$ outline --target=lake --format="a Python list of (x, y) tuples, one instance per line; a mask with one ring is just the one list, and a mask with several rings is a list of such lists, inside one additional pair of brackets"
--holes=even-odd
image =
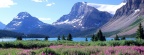
[[(16, 41), (16, 38), (0, 38), (0, 42), (5, 41), (3, 42), (8, 41)], [(44, 38), (23, 38), (23, 40), (44, 40)], [(85, 41), (85, 38), (73, 38), (73, 41), (78, 41), (76, 42)], [(48, 38), (49, 41), (56, 41), (58, 39), (56, 38)], [(111, 40), (115, 38), (106, 38), (106, 41), (110, 41)], [(126, 40), (135, 40), (135, 38), (126, 38)], [(91, 38), (88, 38), (88, 41), (91, 41)]]

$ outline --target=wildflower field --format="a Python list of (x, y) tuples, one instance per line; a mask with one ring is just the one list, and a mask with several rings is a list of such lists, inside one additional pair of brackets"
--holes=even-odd
[(144, 40), (121, 40), (119, 41), (105, 41), (89, 42), (81, 42), (65, 41), (22, 41), (6, 42), (0, 42), (0, 55), (144, 55)]
[(143, 55), (144, 53), (144, 46), (114, 46), (116, 47), (108, 46), (67, 46), (60, 45), (56, 46), (52, 46), (43, 48), (36, 49), (38, 48), (34, 49), (24, 49), (12, 48), (4, 49), (0, 49), (0, 55)]

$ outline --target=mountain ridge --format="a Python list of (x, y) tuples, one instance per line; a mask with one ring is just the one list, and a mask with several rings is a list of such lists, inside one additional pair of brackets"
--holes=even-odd
[(131, 35), (135, 34), (138, 27), (138, 25), (141, 21), (143, 25), (144, 23), (144, 22), (139, 20), (139, 19), (144, 20), (141, 18), (144, 18), (143, 14), (144, 15), (143, 11), (144, 13), (144, 6), (143, 8), (144, 2), (144, 0), (127, 0), (127, 1), (126, 5), (122, 6), (121, 8), (116, 11), (116, 13), (112, 19), (102, 27), (101, 28), (103, 32), (106, 32), (115, 33), (109, 36), (113, 37), (117, 34), (121, 36), (127, 35)]
[(18, 32), (20, 31), (21, 32), (27, 33), (25, 32), (30, 32), (30, 30), (36, 27), (42, 28), (41, 27), (41, 25), (45, 25), (46, 24), (41, 21), (37, 19), (39, 18), (37, 18), (32, 16), (27, 12), (21, 12), (15, 17), (14, 17), (12, 21), (6, 25), (5, 30), (19, 31)]
[(6, 25), (1, 22), (0, 23), (0, 29), (4, 29)]
[[(79, 2), (74, 4), (71, 10), (68, 14), (64, 15), (57, 20), (57, 21), (52, 24), (46, 24), (42, 22), (37, 18), (32, 16), (28, 13), (20, 13), (13, 19), (12, 24), (6, 25), (11, 28), (15, 27), (14, 31), (24, 31), (24, 33), (32, 33), (48, 35), (56, 37), (56, 36), (61, 35), (68, 35), (66, 34), (71, 33), (75, 36), (85, 36), (93, 34), (99, 29), (102, 29), (103, 32), (107, 34), (109, 35), (107, 36), (114, 37), (116, 33), (117, 34), (121, 36), (128, 35), (136, 34), (134, 33), (136, 32), (138, 23), (140, 23), (144, 24), (144, 9), (143, 4), (144, 6), (144, 0), (128, 0), (118, 5), (117, 6), (121, 7), (115, 11), (117, 12), (114, 15), (114, 17), (111, 12), (99, 10), (97, 7), (97, 5), (99, 6), (99, 4), (93, 4), (91, 3), (83, 2)], [(11, 29), (5, 28), (6, 30), (10, 30)], [(30, 21), (31, 19), (36, 21)], [(28, 23), (30, 23), (31, 24), (27, 26)], [(23, 20), (23, 22), (21, 22), (19, 21)], [(27, 24), (22, 24), (24, 22)], [(19, 29), (17, 30), (15, 30), (15, 29)], [(16, 22), (17, 20), (18, 22)], [(23, 25), (20, 25), (21, 24)], [(20, 27), (17, 27), (18, 26)]]
[[(82, 36), (82, 33), (85, 32), (85, 34), (83, 34), (83, 36), (91, 34), (97, 30), (95, 29), (97, 29), (108, 21), (112, 16), (110, 13), (102, 11), (100, 11), (95, 8), (91, 6), (88, 6), (86, 2), (79, 2), (75, 4), (74, 5), (71, 10), (69, 14), (67, 15), (62, 16), (57, 22), (57, 23), (62, 22), (66, 22), (65, 23), (57, 24), (56, 23), (51, 25), (50, 24), (46, 24), (42, 22), (37, 18), (32, 16), (27, 12), (21, 12), (8, 24), (5, 28), (5, 30), (9, 30), (13, 31), (20, 32), (27, 34), (32, 33), (36, 34), (40, 34), (49, 35), (51, 37), (55, 37), (59, 35), (66, 35), (70, 33), (74, 35), (74, 36), (78, 36), (78, 35)], [(88, 31), (91, 30), (93, 31)], [(70, 23), (71, 22), (73, 23)]]
[[(79, 2), (75, 4), (74, 5), (71, 10), (71, 12), (67, 15), (62, 16), (60, 19), (53, 23), (53, 25), (70, 25), (75, 28), (83, 29), (86, 28), (86, 29), (91, 27), (95, 27), (99, 25), (101, 26), (103, 23), (101, 21), (103, 20), (99, 19), (101, 18), (105, 19), (103, 21), (106, 22), (113, 16), (107, 12), (99, 11), (95, 8), (91, 6), (87, 5), (87, 3), (85, 2)], [(95, 23), (97, 22), (101, 22), (102, 23), (97, 24), (99, 23)], [(87, 25), (92, 25), (90, 26), (85, 26)], [(92, 24), (87, 24), (90, 23)], [(89, 23), (86, 23), (87, 22)]]

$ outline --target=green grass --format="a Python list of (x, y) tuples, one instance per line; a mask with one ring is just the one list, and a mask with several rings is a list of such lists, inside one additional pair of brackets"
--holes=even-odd
[(117, 31), (108, 32), (104, 32), (103, 34), (107, 37), (111, 37), (109, 36), (115, 35), (121, 32), (120, 30), (115, 30)]
[[(110, 46), (53, 46), (54, 48), (49, 47), (37, 49), (20, 49), (22, 50), (18, 49), (13, 49), (15, 48), (11, 49), (0, 49), (0, 55), (10, 55), (8, 54), (13, 55), (32, 55), (33, 52), (33, 55), (43, 55), (41, 54), (46, 53), (47, 55), (51, 54), (56, 55), (93, 55), (91, 54), (96, 55), (143, 55), (144, 47), (142, 46), (138, 47), (140, 46), (114, 46), (116, 47)], [(27, 51), (25, 50), (31, 50), (29, 51), (25, 52)], [(139, 50), (141, 51), (143, 52), (139, 52)]]
[(49, 45), (52, 44), (47, 41), (15, 41), (13, 42), (0, 42), (0, 47), (5, 48), (26, 48), (24, 49), (31, 48), (38, 48), (51, 46)]
[(114, 41), (103, 41), (89, 42), (81, 42), (67, 41), (21, 41), (7, 42), (0, 42), (0, 48), (21, 48), (26, 49), (39, 48), (48, 47), (53, 45), (57, 45), (72, 46), (123, 46), (127, 45), (128, 46), (132, 45), (137, 46), (144, 46), (144, 40), (124, 40), (116, 41), (112, 40)]
[(17, 55), (18, 51), (19, 52), (23, 50), (13, 48), (5, 49), (1, 48), (0, 51), (0, 55), (10, 55), (8, 54), (13, 55)]
[(143, 17), (141, 16), (139, 17), (138, 18), (135, 22), (130, 25), (131, 26), (137, 26), (139, 24), (144, 21)]

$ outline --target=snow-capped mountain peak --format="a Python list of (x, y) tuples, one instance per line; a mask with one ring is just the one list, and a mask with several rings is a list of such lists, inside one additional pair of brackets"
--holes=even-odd
[(16, 19), (23, 19), (27, 17), (31, 17), (31, 15), (27, 12), (21, 12), (15, 17), (13, 18)]
[[(66, 15), (64, 15), (59, 19), (55, 22), (54, 21), (53, 25), (62, 27), (63, 26), (68, 26), (78, 29), (88, 29), (101, 26), (102, 25), (109, 20), (112, 16), (110, 13), (102, 11), (97, 10), (95, 7), (91, 6), (89, 6), (87, 2), (78, 2), (77, 4), (76, 2), (72, 8), (70, 13)], [(98, 24), (100, 25), (97, 25)]]
[(23, 32), (30, 31), (30, 29), (37, 28), (41, 28), (43, 27), (41, 26), (46, 24), (44, 23), (37, 18), (30, 15), (29, 13), (25, 12), (21, 12), (15, 17), (14, 18), (8, 25), (6, 25), (5, 29), (8, 30), (21, 31)]
[(125, 2), (120, 3), (122, 4), (116, 5), (102, 4), (89, 3), (85, 2), (79, 2), (75, 3), (71, 10), (71, 12), (67, 15), (62, 16), (59, 20), (56, 21), (58, 22), (54, 22), (53, 25), (69, 24), (73, 24), (77, 22), (78, 23), (82, 23), (80, 22), (86, 15), (90, 15), (87, 13), (92, 12), (93, 12), (93, 7), (94, 8), (96, 8), (94, 10), (97, 11), (98, 11), (98, 10), (103, 12), (107, 12), (111, 14), (115, 14), (116, 10), (120, 8), (127, 3)]

